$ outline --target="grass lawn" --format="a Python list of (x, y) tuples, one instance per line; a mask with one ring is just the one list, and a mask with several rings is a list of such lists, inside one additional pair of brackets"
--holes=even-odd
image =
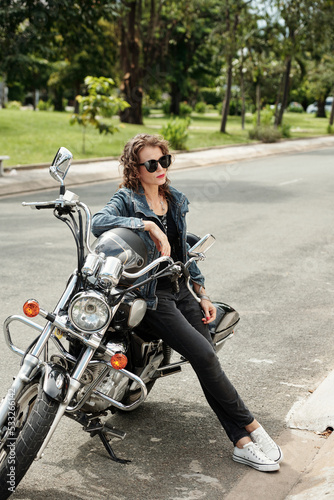
[[(50, 112), (38, 112), (18, 110), (0, 109), (0, 155), (9, 155), (11, 160), (5, 162), (4, 167), (27, 164), (51, 162), (59, 146), (66, 146), (73, 154), (75, 159), (118, 156), (121, 152), (126, 141), (136, 134), (144, 132), (154, 134), (160, 133), (161, 126), (167, 122), (168, 118), (155, 113), (146, 118), (143, 126), (124, 124), (120, 124), (118, 118), (114, 119), (120, 128), (119, 132), (111, 136), (100, 135), (94, 128), (87, 128), (86, 139), (86, 152), (82, 154), (82, 129), (77, 125), (69, 126), (70, 113)], [(218, 113), (213, 112), (205, 115), (193, 114), (187, 143), (188, 149), (253, 142), (248, 138), (248, 131), (252, 126), (252, 116), (246, 116), (246, 130), (241, 129), (240, 117), (229, 116), (226, 135), (219, 132), (220, 120)], [(328, 120), (319, 118), (309, 114), (285, 113), (284, 123), (291, 125), (291, 137), (309, 137), (326, 134)]]

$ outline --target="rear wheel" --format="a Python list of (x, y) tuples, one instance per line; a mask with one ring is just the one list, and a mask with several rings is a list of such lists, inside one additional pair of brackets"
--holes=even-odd
[(35, 458), (46, 437), (52, 423), (56, 415), (59, 403), (49, 398), (43, 391), (38, 380), (25, 386), (18, 397), (15, 402), (10, 403), (7, 425), (2, 428), (0, 432), (1, 437), (0, 442), (0, 499), (5, 500), (14, 492), (16, 487), (24, 476)]

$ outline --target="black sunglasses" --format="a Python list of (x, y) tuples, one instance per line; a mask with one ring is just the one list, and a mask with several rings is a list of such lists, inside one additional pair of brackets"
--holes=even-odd
[(143, 163), (138, 164), (140, 165), (144, 165), (147, 171), (151, 173), (155, 172), (156, 171), (158, 167), (158, 162), (163, 168), (167, 168), (170, 166), (171, 162), (171, 155), (167, 154), (162, 156), (157, 160), (149, 160)]

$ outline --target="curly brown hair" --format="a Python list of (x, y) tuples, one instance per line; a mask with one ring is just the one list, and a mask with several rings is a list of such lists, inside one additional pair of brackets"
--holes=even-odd
[[(140, 151), (146, 146), (157, 147), (161, 149), (163, 155), (169, 154), (169, 144), (163, 137), (155, 135), (143, 134), (138, 134), (127, 142), (120, 158), (120, 164), (123, 168), (123, 180), (119, 187), (126, 187), (137, 193), (139, 192), (139, 188), (141, 184), (138, 175), (139, 161), (140, 163), (139, 155)], [(159, 186), (159, 193), (165, 197), (170, 197), (170, 192), (169, 187), (170, 181), (166, 175), (166, 182), (161, 186)]]

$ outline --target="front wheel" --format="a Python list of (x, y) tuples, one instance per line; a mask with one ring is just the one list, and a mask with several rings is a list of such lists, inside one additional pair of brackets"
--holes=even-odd
[(43, 391), (38, 381), (33, 381), (24, 387), (17, 399), (10, 402), (7, 424), (1, 429), (0, 448), (0, 498), (3, 500), (7, 499), (13, 492), (26, 473), (36, 456), (44, 441), (56, 415), (60, 403), (49, 398)]

